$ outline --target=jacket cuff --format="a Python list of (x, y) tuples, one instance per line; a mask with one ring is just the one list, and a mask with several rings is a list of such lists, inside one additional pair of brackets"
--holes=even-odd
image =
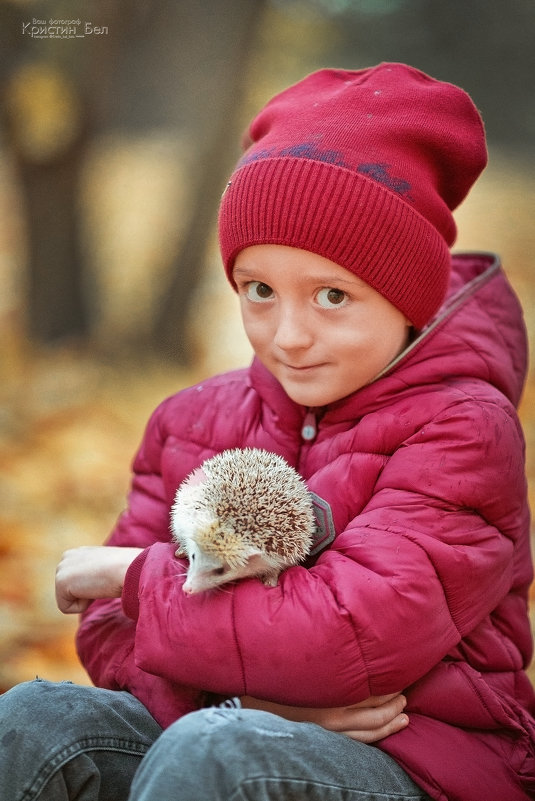
[(137, 622), (139, 614), (139, 585), (141, 573), (146, 559), (148, 555), (149, 549), (147, 548), (134, 559), (127, 571), (125, 577), (122, 594), (122, 605), (125, 615)]

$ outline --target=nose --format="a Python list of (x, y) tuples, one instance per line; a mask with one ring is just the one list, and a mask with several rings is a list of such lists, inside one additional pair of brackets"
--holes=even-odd
[(313, 329), (303, 309), (292, 304), (280, 309), (275, 335), (273, 340), (274, 344), (282, 350), (287, 351), (297, 350), (309, 348), (312, 344), (313, 340)]

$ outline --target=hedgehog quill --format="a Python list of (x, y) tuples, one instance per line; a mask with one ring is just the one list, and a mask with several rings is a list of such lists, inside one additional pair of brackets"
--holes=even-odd
[(310, 551), (316, 527), (312, 500), (303, 479), (281, 456), (259, 449), (247, 448), (226, 450), (207, 460), (187, 477), (177, 490), (171, 513), (171, 528), (173, 539), (178, 544), (176, 556), (187, 558), (189, 563), (183, 590), (188, 594), (194, 594), (247, 577), (259, 577), (267, 586), (276, 586), (279, 574), (286, 568), (301, 563)]

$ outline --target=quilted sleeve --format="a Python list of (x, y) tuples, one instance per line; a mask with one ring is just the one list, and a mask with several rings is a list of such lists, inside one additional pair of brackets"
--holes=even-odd
[[(277, 587), (267, 588), (256, 580), (247, 580), (221, 592), (191, 597), (184, 595), (169, 546), (158, 543), (151, 548), (138, 575), (128, 577), (128, 592), (138, 598), (133, 613), (136, 619), (135, 660), (140, 668), (174, 681), (225, 694), (245, 694), (294, 705), (329, 706), (357, 702), (371, 695), (399, 691), (425, 674), (483, 622), (508, 597), (522, 597), (530, 580), (530, 562), (526, 560), (527, 514), (522, 435), (515, 415), (504, 406), (470, 400), (452, 405), (405, 442), (387, 461), (367, 504), (311, 569), (292, 567), (281, 576)], [(504, 658), (520, 667), (523, 658), (512, 631), (504, 635)], [(155, 628), (160, 632), (158, 639), (147, 635)]]

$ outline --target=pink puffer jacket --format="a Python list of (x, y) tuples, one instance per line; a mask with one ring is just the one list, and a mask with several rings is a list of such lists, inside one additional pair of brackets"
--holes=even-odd
[[(520, 309), (495, 256), (468, 254), (455, 256), (450, 297), (438, 318), (383, 377), (317, 414), (317, 436), (306, 442), (300, 435), (307, 410), (294, 404), (260, 363), (208, 380), (165, 401), (152, 416), (136, 459), (129, 503), (108, 543), (146, 548), (128, 571), (122, 600), (95, 601), (84, 615), (77, 638), (80, 656), (97, 686), (129, 689), (164, 726), (202, 702), (202, 691), (228, 696), (246, 694), (291, 705), (338, 706), (405, 689), (411, 725), (380, 743), (433, 798), (448, 801), (524, 801), (535, 793), (535, 698), (524, 670), (533, 652), (526, 602), (532, 575), (523, 439), (516, 412), (526, 370), (526, 340)], [(300, 471), (311, 489), (331, 505), (337, 537), (310, 565), (288, 569), (273, 589), (252, 578), (227, 591), (190, 597), (181, 592), (183, 567), (175, 558), (169, 534), (169, 511), (176, 488), (186, 475), (206, 458), (229, 447), (260, 447), (279, 453)]]

